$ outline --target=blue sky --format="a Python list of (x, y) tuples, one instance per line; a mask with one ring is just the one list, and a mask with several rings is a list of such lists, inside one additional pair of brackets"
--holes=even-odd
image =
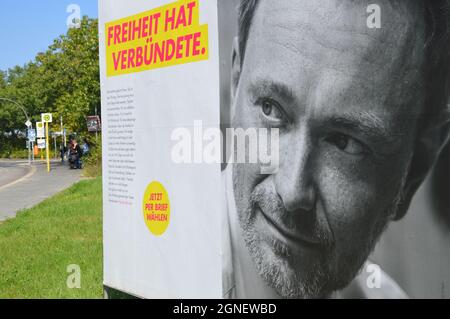
[(67, 8), (70, 4), (77, 4), (80, 8), (82, 17), (84, 14), (94, 18), (98, 17), (97, 0), (0, 0), (0, 70), (6, 70), (16, 65), (23, 65), (34, 59), (37, 53), (45, 51), (55, 38), (67, 32), (67, 26), (66, 21), (70, 14), (66, 12)]

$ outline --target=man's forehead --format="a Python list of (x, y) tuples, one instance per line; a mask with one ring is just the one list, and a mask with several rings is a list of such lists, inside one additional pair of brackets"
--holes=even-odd
[(291, 83), (300, 83), (307, 80), (309, 87), (329, 74), (341, 73), (345, 82), (340, 84), (343, 90), (352, 90), (355, 99), (361, 94), (365, 96), (383, 92), (389, 95), (389, 99), (392, 104), (404, 104), (405, 95), (411, 96), (411, 91), (421, 94), (422, 83), (421, 69), (424, 61), (425, 21), (417, 1), (378, 2), (381, 9), (381, 29), (371, 29), (367, 27), (367, 6), (369, 2), (344, 0), (305, 1), (291, 0), (260, 0), (252, 22), (247, 47), (246, 59), (250, 60), (250, 69), (261, 70), (261, 65), (270, 65), (271, 72), (286, 73), (282, 76)]
[[(254, 35), (262, 36), (275, 42), (280, 41), (287, 48), (302, 53), (307, 57), (312, 55), (317, 59), (323, 58), (323, 63), (330, 63), (335, 62), (345, 68), (346, 60), (352, 65), (355, 55), (363, 59), (362, 63), (385, 65), (386, 58), (392, 62), (404, 59), (406, 55), (411, 59), (418, 58), (413, 55), (420, 55), (423, 48), (425, 33), (425, 24), (424, 17), (421, 13), (423, 9), (418, 1), (378, 1), (381, 11), (381, 28), (368, 28), (367, 23), (368, 14), (367, 11), (368, 1), (338, 0), (309, 1), (305, 0), (260, 0), (259, 4), (253, 18), (252, 25), (250, 29), (249, 42)], [(343, 60), (331, 59), (325, 62), (326, 58), (341, 53)]]
[(263, 24), (267, 26), (278, 26), (294, 30), (303, 29), (318, 32), (320, 36), (325, 36), (320, 30), (319, 26), (326, 32), (334, 31), (339, 32), (348, 32), (358, 35), (365, 35), (389, 44), (395, 44), (403, 34), (414, 32), (414, 27), (424, 21), (424, 9), (422, 1), (403, 0), (399, 1), (380, 0), (375, 3), (380, 9), (379, 14), (381, 23), (380, 28), (372, 28), (367, 25), (368, 18), (373, 11), (367, 11), (373, 1), (361, 0), (323, 0), (319, 1), (301, 0), (259, 0), (258, 10), (254, 13), (263, 19)]

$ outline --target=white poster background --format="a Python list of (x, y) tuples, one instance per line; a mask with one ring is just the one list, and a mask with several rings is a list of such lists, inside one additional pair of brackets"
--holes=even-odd
[[(220, 242), (221, 177), (220, 164), (176, 164), (171, 161), (171, 150), (175, 142), (171, 141), (171, 132), (178, 127), (185, 127), (192, 130), (195, 121), (202, 120), (205, 127), (219, 128), (220, 114), (217, 0), (200, 0), (200, 24), (208, 24), (209, 44), (209, 60), (113, 77), (106, 77), (105, 23), (153, 9), (174, 1), (153, 0), (139, 1), (115, 0), (99, 0), (99, 13), (100, 53), (103, 130), (103, 171), (104, 249), (104, 285), (144, 298), (222, 298)], [(109, 136), (107, 112), (105, 108), (107, 92), (111, 90), (133, 88), (136, 121), (133, 136), (136, 146), (135, 158), (137, 169), (134, 181), (127, 186), (135, 197), (130, 207), (109, 202), (108, 178), (109, 174), (108, 160), (112, 154), (108, 151)], [(142, 201), (146, 186), (153, 181), (158, 181), (166, 187), (170, 201), (170, 225), (162, 236), (156, 237), (147, 228), (143, 218)]]
[(45, 138), (45, 124), (42, 122), (36, 122), (37, 136), (35, 137), (40, 138)]

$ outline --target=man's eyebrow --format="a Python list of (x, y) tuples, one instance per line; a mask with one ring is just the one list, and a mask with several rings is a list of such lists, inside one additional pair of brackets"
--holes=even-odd
[(261, 79), (254, 81), (250, 84), (249, 91), (252, 97), (259, 97), (267, 95), (275, 95), (283, 100), (283, 102), (290, 104), (294, 103), (296, 100), (293, 90), (286, 85), (285, 84), (266, 79)]
[(351, 113), (345, 113), (332, 117), (327, 120), (329, 126), (340, 128), (346, 130), (353, 131), (373, 139), (378, 142), (394, 143), (399, 141), (400, 137), (403, 136), (403, 131), (400, 127), (394, 131), (390, 129), (382, 119), (372, 113), (364, 111), (356, 111)]
[[(358, 133), (363, 135), (377, 142), (383, 142), (393, 144), (398, 143), (404, 134), (404, 128), (400, 127), (393, 129), (386, 125), (385, 121), (372, 112), (360, 110), (358, 111), (348, 112), (344, 112), (331, 117), (326, 120), (328, 126)], [(282, 99), (284, 103), (290, 104), (294, 104), (298, 102), (291, 88), (284, 84), (267, 79), (257, 79), (250, 84), (249, 91), (250, 95), (254, 98), (274, 95)]]

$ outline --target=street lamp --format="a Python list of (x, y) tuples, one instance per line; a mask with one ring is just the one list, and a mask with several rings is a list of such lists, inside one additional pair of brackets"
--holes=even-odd
[(27, 120), (26, 124), (31, 122), (27, 114), (25, 107), (17, 102), (13, 100), (6, 98), (4, 98), (0, 97), (0, 100), (7, 101), (12, 103), (19, 107), (23, 112)]

